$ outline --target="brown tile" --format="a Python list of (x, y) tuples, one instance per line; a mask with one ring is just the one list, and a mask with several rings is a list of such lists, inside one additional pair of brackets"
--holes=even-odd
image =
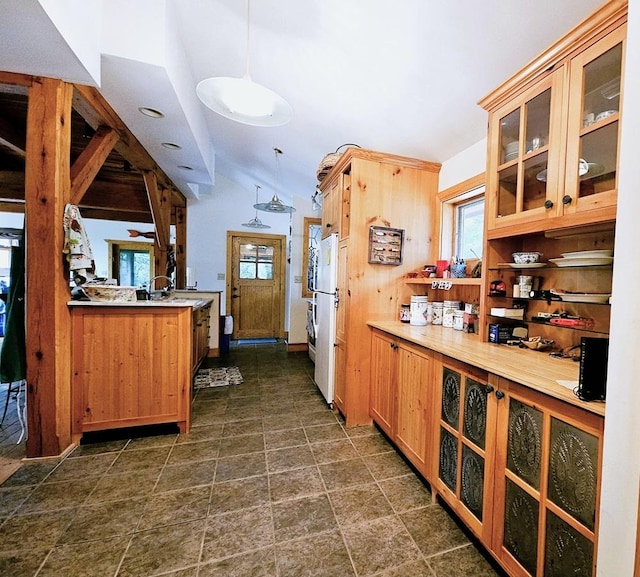
[(154, 448), (127, 451), (121, 452), (109, 472), (114, 473), (130, 472), (137, 470), (153, 468), (161, 466), (165, 464), (168, 455), (171, 450), (169, 446)]
[(66, 459), (45, 479), (45, 483), (64, 481), (79, 478), (85, 478), (89, 476), (101, 476), (106, 473), (119, 454), (117, 453), (105, 453), (96, 455), (72, 457)]
[(325, 407), (326, 408), (319, 411), (299, 414), (300, 423), (306, 427), (316, 425), (333, 424), (337, 422), (336, 417), (332, 411)]
[(273, 545), (274, 541), (272, 518), (270, 508), (265, 506), (252, 509), (245, 509), (208, 518), (202, 551), (201, 563), (230, 556)]
[(82, 504), (89, 495), (98, 482), (99, 477), (88, 477), (90, 478), (78, 479), (56, 483), (42, 484), (35, 488), (19, 509), (18, 513), (23, 514), (44, 511), (48, 511), (76, 507)]
[(379, 482), (380, 486), (396, 512), (402, 512), (418, 508), (426, 507), (432, 504), (432, 497), (429, 488), (414, 474), (412, 473), (401, 477), (397, 477), (385, 480)]
[(176, 445), (201, 441), (217, 439), (222, 436), (223, 424), (219, 423), (220, 424), (196, 427), (192, 427), (189, 433), (179, 435), (176, 441)]
[(7, 553), (22, 550), (28, 550), (52, 547), (57, 541), (76, 514), (76, 510), (71, 509), (15, 516), (6, 520), (0, 528), (0, 552)]
[(505, 573), (491, 566), (485, 558), (471, 545), (469, 545), (428, 558), (428, 562), (435, 572), (436, 577), (467, 577), (473, 575), (473, 577), (505, 577)]
[(132, 438), (125, 448), (125, 450), (147, 449), (152, 448), (171, 446), (173, 445), (178, 437), (177, 433), (167, 435), (151, 435), (142, 437)]
[(266, 472), (266, 461), (264, 453), (252, 453), (252, 454), (221, 458), (217, 461), (216, 472), (214, 482), (219, 483), (235, 479), (239, 479), (259, 475), (264, 475)]
[(425, 557), (429, 557), (466, 544), (470, 541), (447, 512), (438, 505), (434, 505), (426, 508), (409, 511), (400, 515), (404, 524)]
[(413, 473), (409, 466), (397, 452), (393, 451), (364, 457), (364, 461), (376, 480), (382, 480), (390, 478), (402, 476)]
[(371, 455), (393, 451), (395, 450), (381, 434), (375, 434), (375, 435), (351, 437), (357, 451), (362, 455)]
[(355, 577), (355, 573), (343, 541), (339, 533), (334, 531), (305, 538), (277, 544), (277, 561), (279, 572), (279, 577), (300, 577), (304, 576), (323, 577)]
[(311, 449), (318, 464), (324, 464), (339, 461), (355, 459), (359, 457), (352, 443), (349, 439), (341, 439), (341, 440), (311, 444)]
[(215, 460), (206, 460), (198, 462), (191, 462), (165, 466), (162, 472), (155, 488), (155, 492), (161, 492), (187, 488), (202, 485), (209, 485), (213, 483), (217, 461)]
[(80, 507), (75, 517), (60, 539), (60, 544), (78, 543), (88, 541), (99, 541), (104, 538), (129, 534), (133, 533), (144, 510), (146, 503), (146, 499), (130, 499), (122, 501), (114, 501), (90, 506)]
[(229, 437), (242, 435), (261, 434), (263, 433), (263, 424), (261, 419), (254, 419), (245, 421), (229, 422), (224, 424), (222, 436), (225, 437)]
[(307, 444), (307, 438), (303, 428), (296, 428), (287, 430), (269, 431), (265, 433), (265, 446), (267, 450), (271, 450), (290, 447), (305, 445)]
[(336, 520), (326, 495), (317, 495), (299, 499), (279, 502), (272, 505), (276, 542), (281, 542), (331, 530), (337, 528)]
[(343, 532), (357, 572), (358, 576), (367, 576), (420, 559), (420, 553), (407, 530), (400, 520), (395, 515), (365, 523), (344, 527)]
[(29, 496), (34, 489), (32, 486), (17, 486), (13, 488), (0, 488), (0, 517), (8, 517), (16, 508), (22, 504), (25, 499)]
[(220, 443), (219, 439), (190, 443), (186, 443), (173, 446), (167, 462), (170, 466), (180, 463), (208, 460), (217, 458), (219, 453)]
[(31, 549), (4, 553), (0, 552), (0, 575), (14, 577), (33, 577), (49, 552), (50, 548), (44, 549)]
[(101, 478), (91, 494), (87, 499), (86, 504), (93, 504), (108, 501), (117, 501), (131, 498), (142, 497), (151, 494), (162, 469), (158, 467), (114, 474), (108, 474)]
[(210, 486), (198, 487), (156, 494), (148, 500), (146, 507), (138, 526), (138, 530), (142, 531), (156, 527), (192, 521), (206, 517), (209, 505)]
[(98, 575), (110, 576), (114, 574), (125, 551), (129, 538), (124, 536), (98, 541), (94, 541), (90, 543), (75, 543), (54, 548), (38, 574), (39, 577), (94, 577)]
[(5, 480), (1, 487), (5, 488), (26, 485), (36, 485), (43, 481), (55, 468), (59, 463), (56, 461), (49, 460), (37, 462), (24, 463), (12, 476)]
[(301, 424), (299, 418), (295, 415), (288, 412), (282, 415), (273, 415), (273, 414), (266, 416), (262, 419), (264, 431), (280, 431), (300, 428)]
[(69, 458), (94, 455), (105, 453), (112, 453), (122, 451), (130, 440), (127, 439), (122, 439), (120, 440), (109, 441), (103, 442), (86, 444), (77, 446), (69, 456)]
[(329, 496), (340, 525), (348, 525), (360, 523), (388, 516), (393, 514), (393, 509), (380, 489), (375, 483), (363, 485), (331, 492)]
[(342, 426), (335, 422), (334, 423), (323, 425), (314, 425), (305, 427), (306, 434), (311, 444), (325, 442), (329, 441), (346, 440), (347, 437)]
[(270, 473), (274, 473), (299, 468), (307, 467), (315, 464), (315, 460), (308, 446), (295, 447), (280, 449), (267, 452), (268, 469)]
[(276, 577), (275, 550), (272, 546), (260, 550), (242, 554), (221, 560), (200, 565), (198, 577)]
[(146, 577), (177, 570), (192, 566), (198, 561), (204, 528), (204, 521), (201, 520), (180, 525), (173, 525), (138, 533), (134, 535), (118, 573), (118, 577)]
[(269, 504), (269, 483), (266, 476), (258, 476), (245, 479), (235, 480), (214, 484), (211, 495), (209, 511), (209, 515), (211, 516), (236, 510), (259, 507), (258, 506)]
[(373, 482), (374, 480), (371, 474), (361, 459), (354, 459), (346, 461), (342, 461), (320, 465), (318, 467), (327, 488), (330, 491)]
[[(431, 569), (424, 560), (420, 559), (420, 560), (413, 561), (387, 570), (377, 574), (377, 577), (436, 577)], [(464, 575), (464, 577), (476, 577), (475, 573), (469, 573)]]
[(264, 436), (261, 434), (257, 434), (253, 435), (249, 435), (223, 438), (220, 445), (220, 457), (225, 457), (265, 451), (264, 450)]
[(295, 499), (320, 493), (324, 491), (324, 487), (318, 469), (314, 466), (276, 473), (269, 476), (271, 499), (274, 502), (290, 499)]
[(363, 425), (359, 426), (346, 428), (345, 429), (346, 434), (351, 438), (359, 437), (364, 436), (379, 435), (380, 433), (377, 428), (373, 425)]

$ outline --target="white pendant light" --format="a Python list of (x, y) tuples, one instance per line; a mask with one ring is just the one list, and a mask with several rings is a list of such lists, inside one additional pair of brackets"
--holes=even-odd
[(245, 124), (256, 126), (278, 126), (288, 123), (292, 116), (292, 109), (288, 102), (271, 90), (252, 81), (249, 72), (250, 48), (250, 0), (247, 0), (247, 29), (245, 74), (242, 78), (228, 77), (214, 77), (203, 80), (196, 87), (197, 95), (206, 106), (215, 112), (229, 119)]
[[(271, 226), (263, 223), (258, 217), (257, 211), (256, 209), (256, 213), (255, 217), (246, 223), (242, 223), (242, 226), (249, 228), (260, 229), (267, 229), (271, 228)], [(261, 187), (256, 184), (256, 205), (258, 202), (258, 191)]]
[(278, 157), (282, 152), (279, 148), (275, 147), (274, 148), (276, 162), (275, 185), (275, 192), (273, 198), (268, 203), (257, 203), (253, 206), (258, 210), (275, 213), (291, 213), (295, 211), (294, 207), (285, 205), (277, 196), (279, 177), (279, 162)]

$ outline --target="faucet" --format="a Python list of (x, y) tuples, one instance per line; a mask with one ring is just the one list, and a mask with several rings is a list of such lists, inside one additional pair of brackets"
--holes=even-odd
[(158, 279), (166, 279), (169, 284), (161, 289), (162, 296), (168, 296), (174, 289), (173, 283), (173, 279), (170, 277), (162, 275), (158, 275), (150, 279), (148, 292), (150, 299), (152, 294), (154, 285), (154, 281)]

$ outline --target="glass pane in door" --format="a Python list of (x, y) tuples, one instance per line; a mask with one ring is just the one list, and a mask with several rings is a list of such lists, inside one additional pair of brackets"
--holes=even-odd
[(551, 87), (534, 98), (526, 104), (526, 135), (525, 152), (528, 154), (540, 149), (547, 145), (549, 141), (550, 112), (551, 100)]
[(527, 158), (524, 164), (523, 197), (523, 206), (522, 210), (529, 210), (543, 207), (546, 199), (547, 189), (547, 176), (548, 152), (546, 149), (543, 153)]
[(258, 245), (250, 243), (246, 244), (240, 243), (240, 250), (239, 274), (241, 279), (256, 279), (269, 280), (273, 279), (274, 251), (274, 247), (270, 246)]
[(520, 137), (520, 109), (518, 108), (500, 120), (500, 126), (501, 164), (517, 159), (520, 151), (519, 143)]
[(499, 176), (497, 206), (498, 210), (496, 216), (501, 217), (517, 213), (517, 186), (518, 164), (514, 164), (499, 172)]

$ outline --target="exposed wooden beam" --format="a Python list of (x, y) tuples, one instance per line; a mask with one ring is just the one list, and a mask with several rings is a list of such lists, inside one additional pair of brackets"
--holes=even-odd
[(76, 160), (71, 168), (71, 203), (75, 205), (80, 204), (81, 200), (116, 143), (119, 139), (119, 134), (112, 128), (101, 124), (96, 131), (88, 145)]
[(156, 243), (159, 249), (166, 252), (170, 235), (169, 226), (169, 219), (164, 218), (166, 211), (164, 205), (167, 199), (163, 199), (162, 191), (159, 188), (155, 173), (148, 171), (144, 171), (143, 175), (156, 234)]

